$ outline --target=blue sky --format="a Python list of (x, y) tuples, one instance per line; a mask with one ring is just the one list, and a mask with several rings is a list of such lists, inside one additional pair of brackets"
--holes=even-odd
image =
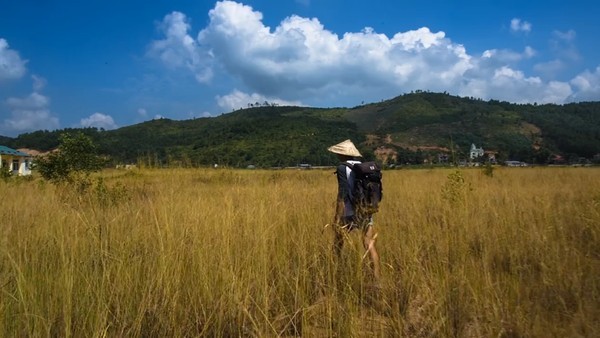
[(150, 1), (0, 0), (0, 135), (13, 136), (34, 130), (89, 126), (112, 129), (159, 117), (179, 120), (220, 115), (259, 102), (325, 107), (350, 107), (391, 98), (416, 89), (514, 102), (561, 103), (600, 100), (600, 4), (596, 1), (508, 1), (291, 0), (254, 0), (240, 1), (168, 0)]

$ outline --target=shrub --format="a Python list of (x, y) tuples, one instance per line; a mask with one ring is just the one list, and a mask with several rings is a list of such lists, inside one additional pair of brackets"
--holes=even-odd
[(1, 180), (6, 181), (11, 178), (12, 174), (12, 172), (9, 167), (10, 166), (4, 166), (0, 168), (0, 179), (3, 179)]
[(492, 164), (488, 161), (483, 168), (483, 173), (484, 175), (489, 177), (493, 177), (494, 168), (493, 168)]
[(46, 156), (37, 159), (36, 167), (41, 175), (44, 179), (56, 182), (66, 182), (78, 181), (77, 178), (86, 177), (92, 172), (97, 171), (102, 168), (103, 161), (97, 154), (97, 150), (96, 146), (89, 137), (80, 132), (75, 134), (71, 134), (65, 133), (60, 136), (60, 144), (57, 151), (53, 152)]

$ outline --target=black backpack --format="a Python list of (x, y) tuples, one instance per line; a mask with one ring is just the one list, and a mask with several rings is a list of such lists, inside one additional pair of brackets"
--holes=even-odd
[(371, 214), (378, 213), (379, 203), (382, 199), (383, 194), (382, 183), (382, 174), (381, 169), (376, 162), (365, 162), (352, 165), (345, 163), (354, 173), (354, 187), (352, 192), (353, 198), (353, 205), (356, 211)]

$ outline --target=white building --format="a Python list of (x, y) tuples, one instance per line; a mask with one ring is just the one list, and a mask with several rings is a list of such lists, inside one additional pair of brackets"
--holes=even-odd
[(8, 170), (12, 172), (13, 175), (23, 176), (31, 174), (31, 159), (30, 155), (4, 146), (0, 145), (0, 169), (8, 168)]
[(471, 145), (470, 154), (470, 159), (472, 160), (476, 158), (480, 157), (484, 155), (484, 151), (483, 148), (477, 148), (474, 143)]

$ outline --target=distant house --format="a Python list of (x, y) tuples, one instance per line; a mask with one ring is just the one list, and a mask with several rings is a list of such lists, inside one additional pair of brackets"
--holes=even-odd
[(484, 151), (483, 148), (477, 148), (474, 143), (471, 145), (470, 154), (470, 159), (473, 160), (484, 155)]
[(438, 163), (448, 163), (449, 157), (449, 155), (445, 153), (438, 153)]
[(0, 169), (8, 168), (8, 170), (12, 172), (13, 175), (25, 176), (31, 174), (31, 156), (23, 152), (4, 146), (0, 145)]
[(485, 153), (483, 154), (487, 155), (488, 160), (491, 164), (495, 164), (497, 163), (496, 159), (497, 151), (487, 150), (483, 152)]

